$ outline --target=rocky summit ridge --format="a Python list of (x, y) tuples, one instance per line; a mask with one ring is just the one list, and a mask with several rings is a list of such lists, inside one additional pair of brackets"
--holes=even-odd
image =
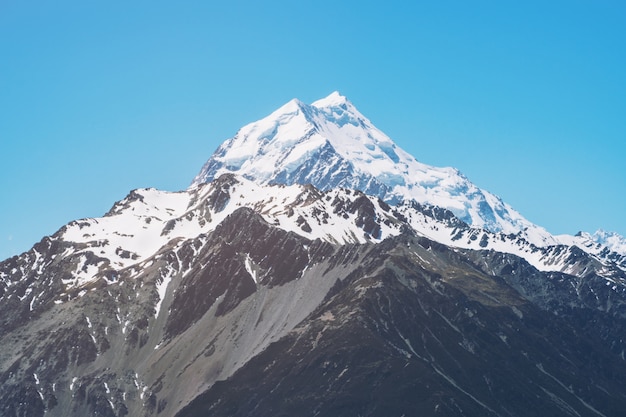
[(610, 233), (556, 237), (531, 224), (496, 197), (475, 187), (455, 169), (430, 167), (413, 159), (373, 126), (345, 97), (335, 93), (308, 106), (294, 99), (264, 119), (246, 126), (217, 149), (188, 189), (176, 193), (143, 188), (131, 192), (102, 217), (72, 221), (25, 253), (0, 262), (0, 416), (179, 416), (410, 416), (619, 416), (626, 407), (626, 258), (619, 248), (623, 240)]

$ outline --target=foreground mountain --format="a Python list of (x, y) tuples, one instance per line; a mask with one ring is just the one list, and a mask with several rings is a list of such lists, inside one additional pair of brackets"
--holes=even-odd
[[(495, 260), (486, 263), (485, 254), (471, 251), (459, 253), (425, 239), (405, 235), (388, 240), (380, 246), (362, 245), (352, 254), (361, 265), (333, 288), (320, 306), (302, 323), (239, 370), (229, 379), (218, 382), (179, 413), (179, 417), (212, 416), (273, 416), (277, 415), (370, 416), (408, 415), (477, 416), (621, 416), (625, 400), (623, 360), (607, 347), (617, 340), (601, 340), (602, 331), (624, 331), (623, 323), (597, 332), (591, 323), (605, 321), (589, 310), (560, 306), (558, 316), (540, 309), (527, 299), (539, 296), (533, 290), (522, 294), (514, 289), (521, 282), (501, 268), (494, 277), (473, 262), (493, 269)], [(569, 279), (558, 275), (550, 278), (558, 280)], [(504, 265), (513, 260), (504, 258)]]
[[(457, 416), (619, 416), (626, 407), (626, 262), (613, 235), (552, 237), (539, 227), (507, 230), (517, 224), (501, 215), (489, 229), (485, 220), (466, 222), (445, 207), (407, 197), (394, 185), (382, 194), (347, 188), (323, 187), (256, 175), (275, 143), (241, 133), (220, 147), (189, 190), (174, 193), (148, 189), (134, 190), (103, 217), (72, 222), (25, 253), (0, 263), (0, 416), (268, 416), (291, 415), (342, 416), (434, 415)], [(316, 127), (310, 138), (337, 127), (331, 147), (340, 148), (335, 139), (365, 140), (363, 136), (339, 135), (356, 109), (336, 93), (310, 107), (294, 101), (296, 119), (308, 110)], [(382, 184), (390, 164), (367, 174), (352, 154), (347, 182), (369, 174)], [(411, 169), (419, 163), (373, 133), (368, 148), (392, 150)], [(244, 135), (249, 141), (238, 150), (245, 157), (235, 175), (222, 165)], [(471, 218), (473, 205), (490, 194), (457, 194)], [(311, 158), (307, 178), (315, 178), (329, 166), (326, 159)], [(455, 171), (423, 166), (424, 176), (447, 173), (453, 181), (467, 181)], [(277, 125), (275, 137), (285, 139), (284, 131), (302, 133), (287, 123)], [(443, 181), (429, 195), (454, 197)], [(510, 219), (528, 222), (504, 205)], [(343, 117), (333, 106), (351, 110)]]
[[(587, 415), (613, 415), (626, 404), (624, 348), (626, 278), (620, 268), (609, 268), (584, 251), (558, 246), (546, 251), (547, 264), (572, 272), (543, 272), (517, 256), (494, 251), (452, 248), (424, 237), (417, 228), (450, 228), (472, 244), (483, 239), (449, 212), (415, 204), (393, 207), (363, 193), (347, 190), (320, 191), (311, 186), (264, 186), (227, 174), (213, 182), (179, 194), (139, 189), (115, 205), (104, 218), (72, 222), (25, 254), (0, 263), (1, 292), (0, 415), (134, 415), (204, 415), (276, 415), (298, 409), (312, 415), (384, 415), (387, 410), (437, 412), (447, 415), (527, 415), (526, 401), (532, 397), (540, 410)], [(370, 397), (366, 388), (379, 385), (378, 396)]]

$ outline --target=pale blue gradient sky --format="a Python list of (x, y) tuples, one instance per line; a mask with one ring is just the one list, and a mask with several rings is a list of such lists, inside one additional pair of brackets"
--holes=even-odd
[(626, 3), (619, 1), (447, 1), (383, 2), (353, 1), (174, 2), (168, 1), (35, 1), (1, 0), (0, 5), (0, 127), (1, 173), (0, 260), (23, 251), (73, 219), (100, 216), (133, 188), (154, 187), (169, 190), (184, 190), (217, 146), (245, 124), (265, 116), (294, 96), (308, 103), (337, 90), (348, 97), (364, 115), (420, 161), (435, 166), (455, 166), (479, 186), (497, 194), (532, 221), (557, 234), (602, 228), (626, 235)]

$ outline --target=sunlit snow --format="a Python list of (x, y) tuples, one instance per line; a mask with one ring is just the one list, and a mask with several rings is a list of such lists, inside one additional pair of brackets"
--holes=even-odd
[[(369, 191), (387, 201), (396, 202), (403, 199), (414, 199), (419, 202), (447, 208), (469, 224), (496, 232), (511, 233), (523, 232), (545, 244), (556, 243), (550, 234), (530, 222), (495, 196), (477, 187), (455, 169), (433, 167), (420, 162), (400, 148), (355, 108), (353, 104), (336, 91), (327, 97), (308, 105), (295, 98), (266, 117), (241, 128), (234, 137), (224, 143), (194, 180), (192, 187), (228, 172), (234, 172), (262, 183), (279, 182), (291, 183), (297, 179), (296, 171), (313, 163), (319, 172), (305, 177), (318, 187), (324, 189), (328, 186), (327, 174), (341, 186)], [(323, 151), (328, 144), (346, 165), (333, 166), (338, 160), (320, 160)], [(353, 174), (346, 173), (347, 166), (351, 167)], [(318, 176), (320, 183), (310, 176)]]

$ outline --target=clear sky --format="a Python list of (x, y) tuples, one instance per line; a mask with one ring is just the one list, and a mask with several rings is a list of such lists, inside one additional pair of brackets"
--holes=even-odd
[(185, 189), (218, 145), (247, 123), (259, 119), (294, 97), (309, 103), (336, 90), (347, 96), (364, 115), (418, 160), (435, 166), (455, 166), (477, 185), (498, 195), (532, 221), (556, 234), (603, 229), (626, 234), (626, 2), (620, 1), (328, 1), (117, 1), (38, 1), (0, 0), (0, 188), (1, 192), (0, 259), (20, 253), (73, 219), (100, 216), (133, 188), (150, 187), (171, 190)]

